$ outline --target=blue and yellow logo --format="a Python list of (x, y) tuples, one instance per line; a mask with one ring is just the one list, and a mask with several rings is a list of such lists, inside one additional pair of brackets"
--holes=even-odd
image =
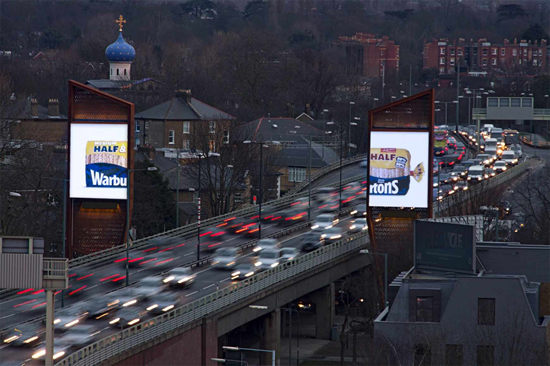
[(86, 187), (118, 188), (127, 187), (127, 169), (128, 165), (127, 156), (127, 141), (120, 142), (114, 141), (88, 141), (86, 147)]

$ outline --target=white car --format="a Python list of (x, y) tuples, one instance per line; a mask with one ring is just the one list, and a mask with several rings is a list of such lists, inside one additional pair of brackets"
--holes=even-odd
[(164, 313), (169, 311), (173, 309), (177, 306), (178, 300), (174, 294), (169, 292), (165, 292), (160, 294), (156, 296), (147, 303), (146, 310), (156, 315)]
[(260, 253), (258, 260), (255, 264), (258, 267), (263, 270), (265, 270), (276, 267), (279, 265), (281, 259), (280, 254), (280, 249), (263, 249)]
[(513, 144), (510, 149), (513, 151), (514, 151), (515, 155), (516, 158), (519, 159), (522, 157), (522, 149), (521, 145), (517, 144)]
[(171, 286), (175, 286), (186, 287), (191, 285), (196, 280), (196, 275), (194, 275), (189, 267), (178, 267), (169, 271), (167, 275), (163, 280), (163, 282)]
[[(73, 344), (67, 341), (62, 341), (61, 337), (54, 342), (54, 346), (53, 359), (56, 360), (61, 358), (65, 355), (70, 353), (70, 350)], [(44, 360), (46, 353), (46, 346), (37, 349), (32, 355), (32, 359), (39, 360)]]
[(257, 242), (253, 249), (253, 252), (259, 252), (265, 249), (280, 249), (280, 244), (278, 240), (276, 239), (272, 239), (268, 238), (266, 239), (262, 239)]
[(501, 156), (501, 160), (503, 160), (507, 165), (511, 166), (515, 165), (518, 161), (518, 160), (514, 151), (510, 150), (506, 150), (505, 152), (504, 150)]
[(506, 163), (507, 162), (503, 161), (499, 160), (501, 161), (496, 161), (493, 167), (493, 169), (497, 172), (502, 172), (507, 170)]
[(328, 244), (333, 243), (341, 239), (343, 234), (343, 232), (341, 228), (337, 227), (333, 227), (331, 228), (326, 230), (321, 236), (324, 242)]
[(237, 259), (237, 248), (220, 248), (215, 252), (213, 260), (213, 265), (220, 269), (224, 269), (229, 270), (233, 269), (236, 265)]
[(281, 262), (284, 261), (289, 261), (297, 257), (299, 252), (298, 251), (296, 248), (290, 247), (286, 247), (281, 249), (280, 254), (281, 258)]
[(314, 230), (322, 231), (331, 228), (339, 222), (339, 220), (336, 215), (330, 214), (322, 214), (317, 217), (315, 221), (311, 227)]
[(88, 314), (82, 306), (74, 305), (76, 306), (67, 307), (62, 309), (55, 312), (54, 317), (54, 331), (66, 331), (78, 324), (83, 322), (87, 318)]

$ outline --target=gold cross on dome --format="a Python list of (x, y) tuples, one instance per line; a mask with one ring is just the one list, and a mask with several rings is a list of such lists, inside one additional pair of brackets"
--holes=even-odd
[(124, 25), (125, 22), (126, 24), (126, 20), (122, 18), (124, 17), (121, 14), (118, 19), (119, 20), (115, 20), (115, 24), (116, 22), (119, 26), (119, 31), (122, 32), (122, 29)]

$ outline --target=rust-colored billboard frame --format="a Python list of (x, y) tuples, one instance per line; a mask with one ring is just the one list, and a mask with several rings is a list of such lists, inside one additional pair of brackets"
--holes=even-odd
[[(128, 173), (129, 195), (128, 200), (107, 200), (121, 204), (125, 204), (130, 213), (130, 218), (133, 208), (133, 183), (134, 175), (133, 171), (134, 167), (135, 124), (134, 120), (135, 112), (135, 108), (134, 104), (123, 99), (114, 96), (73, 80), (68, 80), (68, 122), (67, 126), (68, 142), (67, 165), (67, 180), (66, 199), (68, 203), (66, 210), (67, 219), (66, 222), (66, 243), (65, 254), (67, 258), (71, 259), (74, 253), (73, 230), (74, 226), (73, 207), (73, 200), (70, 195), (70, 168), (71, 158), (70, 154), (71, 148), (71, 124), (127, 124), (128, 145)], [(75, 93), (78, 89), (85, 92), (89, 93), (97, 98), (96, 102), (103, 100), (105, 103), (105, 109), (91, 103), (86, 104), (86, 101), (77, 104), (75, 100)], [(124, 232), (119, 236), (123, 239), (121, 244), (127, 241), (128, 229), (125, 217), (123, 225)], [(81, 117), (87, 116), (91, 118), (74, 118), (78, 112)], [(108, 105), (119, 110), (117, 111), (109, 111)], [(93, 202), (93, 199), (85, 199), (88, 201)], [(119, 117), (113, 119), (112, 116)]]

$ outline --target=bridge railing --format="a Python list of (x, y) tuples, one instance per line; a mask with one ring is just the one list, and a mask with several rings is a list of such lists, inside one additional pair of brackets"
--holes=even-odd
[(292, 260), (211, 294), (164, 314), (130, 327), (122, 331), (104, 338), (79, 350), (58, 362), (55, 366), (82, 365), (93, 365), (100, 364), (137, 346), (218, 311), (234, 303), (253, 295), (258, 294), (274, 284), (290, 279), (298, 274), (304, 273), (314, 268), (325, 264), (343, 255), (357, 250), (368, 242), (368, 236), (367, 232), (362, 232)]

